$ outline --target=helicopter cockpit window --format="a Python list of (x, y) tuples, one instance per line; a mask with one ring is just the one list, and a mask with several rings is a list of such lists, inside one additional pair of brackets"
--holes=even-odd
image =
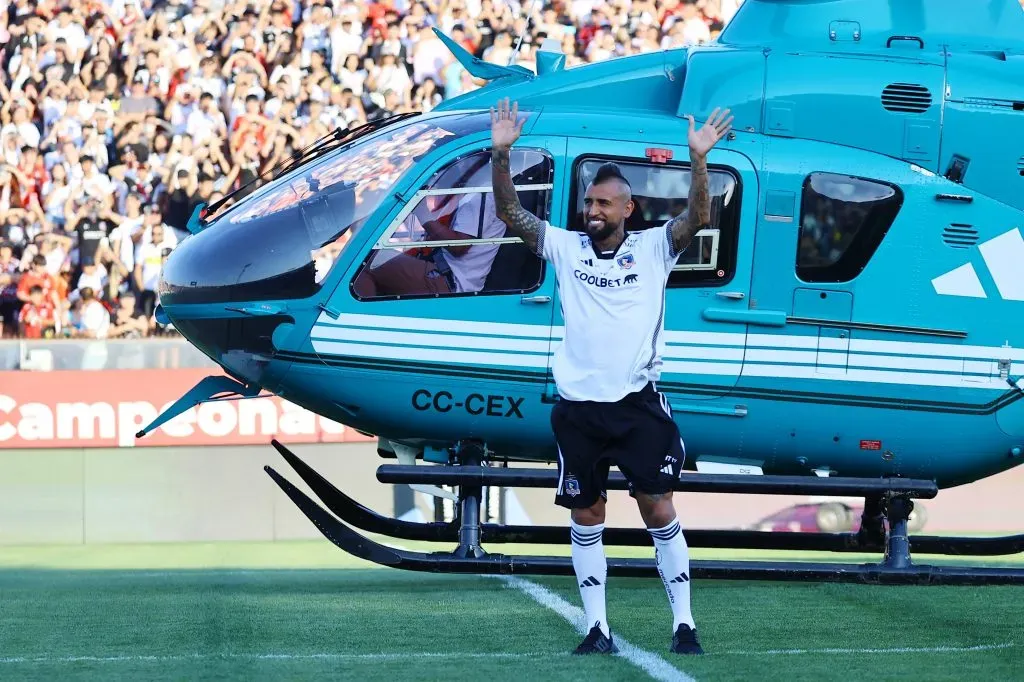
[(845, 282), (853, 279), (864, 269), (894, 221), (903, 201), (903, 193), (898, 187), (887, 183), (844, 175), (825, 173), (815, 173), (808, 176), (803, 186), (796, 273), (801, 280), (808, 282)]
[(342, 146), (277, 178), (220, 213), (199, 233), (183, 241), (164, 269), (159, 293), (168, 302), (232, 301), (303, 298), (316, 294), (337, 258), (375, 211), (398, 201), (391, 188), (428, 153), (462, 137), (490, 129), (489, 111), (418, 116), (401, 121)]
[[(635, 209), (626, 221), (626, 231), (637, 231), (664, 226), (667, 221), (685, 211), (687, 207), (691, 173), (687, 167), (614, 159), (589, 157), (578, 163), (573, 191), (575, 211), (570, 220), (569, 230), (583, 231), (584, 200), (587, 188), (601, 165), (610, 161), (615, 163), (631, 185)], [(669, 286), (714, 285), (727, 283), (734, 274), (739, 222), (739, 185), (734, 175), (724, 170), (710, 168), (711, 219), (709, 227), (699, 231), (685, 251), (681, 253), (669, 279)]]
[[(472, 295), (509, 292), (524, 293), (540, 285), (544, 264), (496, 217), (493, 193), (490, 149), (468, 154), (454, 160), (433, 174), (384, 232), (351, 283), (353, 294), (360, 300), (376, 300), (425, 296)], [(522, 206), (542, 219), (548, 217), (553, 175), (553, 160), (541, 150), (512, 149), (511, 164), (513, 178)]]

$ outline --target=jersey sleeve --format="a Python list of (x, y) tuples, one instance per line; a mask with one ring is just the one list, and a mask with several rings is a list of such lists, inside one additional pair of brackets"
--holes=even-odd
[(551, 226), (547, 221), (542, 221), (542, 225), (538, 248), (539, 255), (544, 259), (554, 264), (563, 259), (568, 250), (579, 243), (579, 237), (577, 233), (572, 233), (567, 230)]
[(666, 271), (670, 270), (676, 263), (680, 255), (675, 249), (670, 225), (671, 221), (667, 221), (662, 227), (654, 227), (644, 231), (642, 235), (642, 242), (650, 255), (665, 265)]

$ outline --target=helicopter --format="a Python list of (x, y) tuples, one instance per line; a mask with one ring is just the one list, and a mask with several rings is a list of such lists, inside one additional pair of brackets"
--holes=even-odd
[[(490, 110), (500, 98), (514, 100), (525, 123), (510, 158), (522, 206), (559, 229), (582, 230), (584, 191), (603, 163), (614, 162), (631, 184), (635, 205), (626, 231), (650, 230), (686, 209), (688, 191), (687, 114), (705, 122), (716, 107), (732, 110), (733, 130), (707, 156), (713, 216), (680, 257), (665, 287), (663, 366), (658, 389), (668, 397), (688, 453), (677, 491), (852, 496), (865, 499), (857, 532), (811, 533), (688, 530), (689, 546), (884, 553), (879, 564), (695, 560), (692, 574), (710, 578), (985, 584), (1022, 582), (1022, 569), (917, 564), (910, 553), (997, 556), (1024, 551), (1024, 534), (997, 538), (910, 537), (907, 526), (915, 501), (997, 474), (1024, 462), (1024, 276), (1024, 144), (1024, 61), (1024, 15), (1017, 0), (984, 0), (965, 12), (958, 0), (747, 0), (714, 42), (568, 68), (556, 40), (547, 40), (536, 53), (536, 70), (484, 62), (435, 29), (465, 70), (487, 85), (443, 102), (428, 113), (402, 114), (330, 134), (272, 171), (269, 177), (194, 212), (185, 238), (165, 262), (157, 314), (224, 369), (225, 375), (207, 377), (138, 434), (139, 438), (198, 403), (272, 393), (375, 438), (383, 459), (376, 478), (454, 500), (458, 511), (453, 521), (416, 522), (380, 516), (336, 488), (276, 440), (271, 443), (313, 491), (318, 503), (268, 465), (267, 473), (328, 539), (347, 552), (387, 566), (426, 572), (573, 574), (569, 557), (490, 554), (482, 543), (565, 544), (565, 528), (483, 523), (480, 507), (483, 486), (556, 488), (556, 449), (548, 418), (558, 396), (551, 373), (552, 356), (565, 333), (553, 272), (494, 216), (490, 164)], [(401, 539), (458, 542), (451, 552), (419, 552), (378, 544), (360, 530)], [(653, 559), (609, 559), (609, 575), (655, 575)], [(607, 545), (649, 545), (643, 529), (605, 529)], [(611, 473), (608, 489), (626, 489), (621, 473)]]

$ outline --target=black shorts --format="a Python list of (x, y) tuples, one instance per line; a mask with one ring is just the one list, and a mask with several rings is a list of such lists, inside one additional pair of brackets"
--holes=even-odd
[(614, 403), (558, 400), (552, 411), (551, 422), (558, 448), (559, 483), (555, 498), (556, 504), (569, 508), (586, 508), (594, 505), (600, 497), (607, 498), (606, 487), (610, 464), (616, 464), (627, 479), (630, 493), (660, 494), (672, 491), (681, 473), (685, 457), (685, 448), (666, 397), (657, 392), (652, 383)]

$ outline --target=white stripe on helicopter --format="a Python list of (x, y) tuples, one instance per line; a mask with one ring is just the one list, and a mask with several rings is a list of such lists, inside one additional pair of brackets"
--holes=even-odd
[[(667, 345), (664, 359), (694, 360), (701, 361), (716, 360), (855, 367), (914, 370), (971, 374), (989, 376), (994, 370), (992, 361), (965, 361), (959, 358), (946, 359), (853, 353), (762, 349)], [(431, 334), (416, 332), (393, 332), (317, 325), (314, 331), (315, 343), (319, 350), (352, 351), (357, 343), (411, 346), (446, 349), (500, 351), (541, 354), (546, 357), (551, 354), (550, 341), (540, 339), (518, 339), (448, 334)], [(531, 366), (544, 366), (544, 363), (525, 362)], [(728, 370), (714, 373), (739, 374)], [(517, 355), (515, 360), (520, 361), (523, 356)]]
[[(490, 340), (506, 337), (512, 340), (560, 341), (564, 335), (564, 326), (549, 327), (545, 325), (486, 322), (360, 314), (342, 314), (336, 319), (322, 312), (314, 328), (314, 336), (320, 338), (354, 338), (347, 334), (334, 336), (336, 330), (396, 330), (402, 332), (437, 332), (484, 337)], [(673, 344), (688, 344), (700, 347), (713, 346), (733, 346), (741, 348), (756, 348), (779, 349), (802, 348), (817, 351), (820, 343), (824, 349), (846, 351), (846, 340), (834, 338), (821, 340), (817, 335), (802, 335), (681, 331), (666, 330), (665, 337), (670, 350)], [(942, 357), (960, 360), (961, 358), (1024, 361), (1024, 349), (995, 346), (965, 345), (940, 343), (850, 339), (849, 352)]]
[[(737, 377), (741, 375), (771, 378), (795, 378), (840, 381), (854, 381), (925, 386), (975, 388), (1006, 391), (1008, 383), (996, 377), (955, 373), (928, 373), (871, 369), (845, 369), (835, 366), (771, 364), (758, 364), (750, 361), (731, 363), (692, 361), (680, 361), (667, 356), (662, 371), (668, 374), (712, 375)], [(340, 355), (380, 359), (413, 360), (465, 365), (484, 365), (546, 369), (549, 362), (549, 354), (511, 353), (460, 350), (452, 348), (427, 348), (410, 346), (379, 345), (313, 340), (315, 352), (327, 355)]]
[[(737, 377), (741, 375), (771, 378), (795, 378), (944, 387), (976, 388), (1005, 391), (1010, 387), (1005, 380), (975, 375), (904, 372), (864, 369), (847, 369), (828, 367), (743, 363), (683, 362), (666, 359), (663, 365), (663, 373), (670, 374), (712, 375)], [(547, 369), (549, 359), (547, 355), (539, 355), (469, 351), (450, 349), (356, 344), (340, 342), (313, 340), (314, 351), (328, 355), (340, 355), (383, 359), (428, 361), (451, 364), (483, 365)]]

